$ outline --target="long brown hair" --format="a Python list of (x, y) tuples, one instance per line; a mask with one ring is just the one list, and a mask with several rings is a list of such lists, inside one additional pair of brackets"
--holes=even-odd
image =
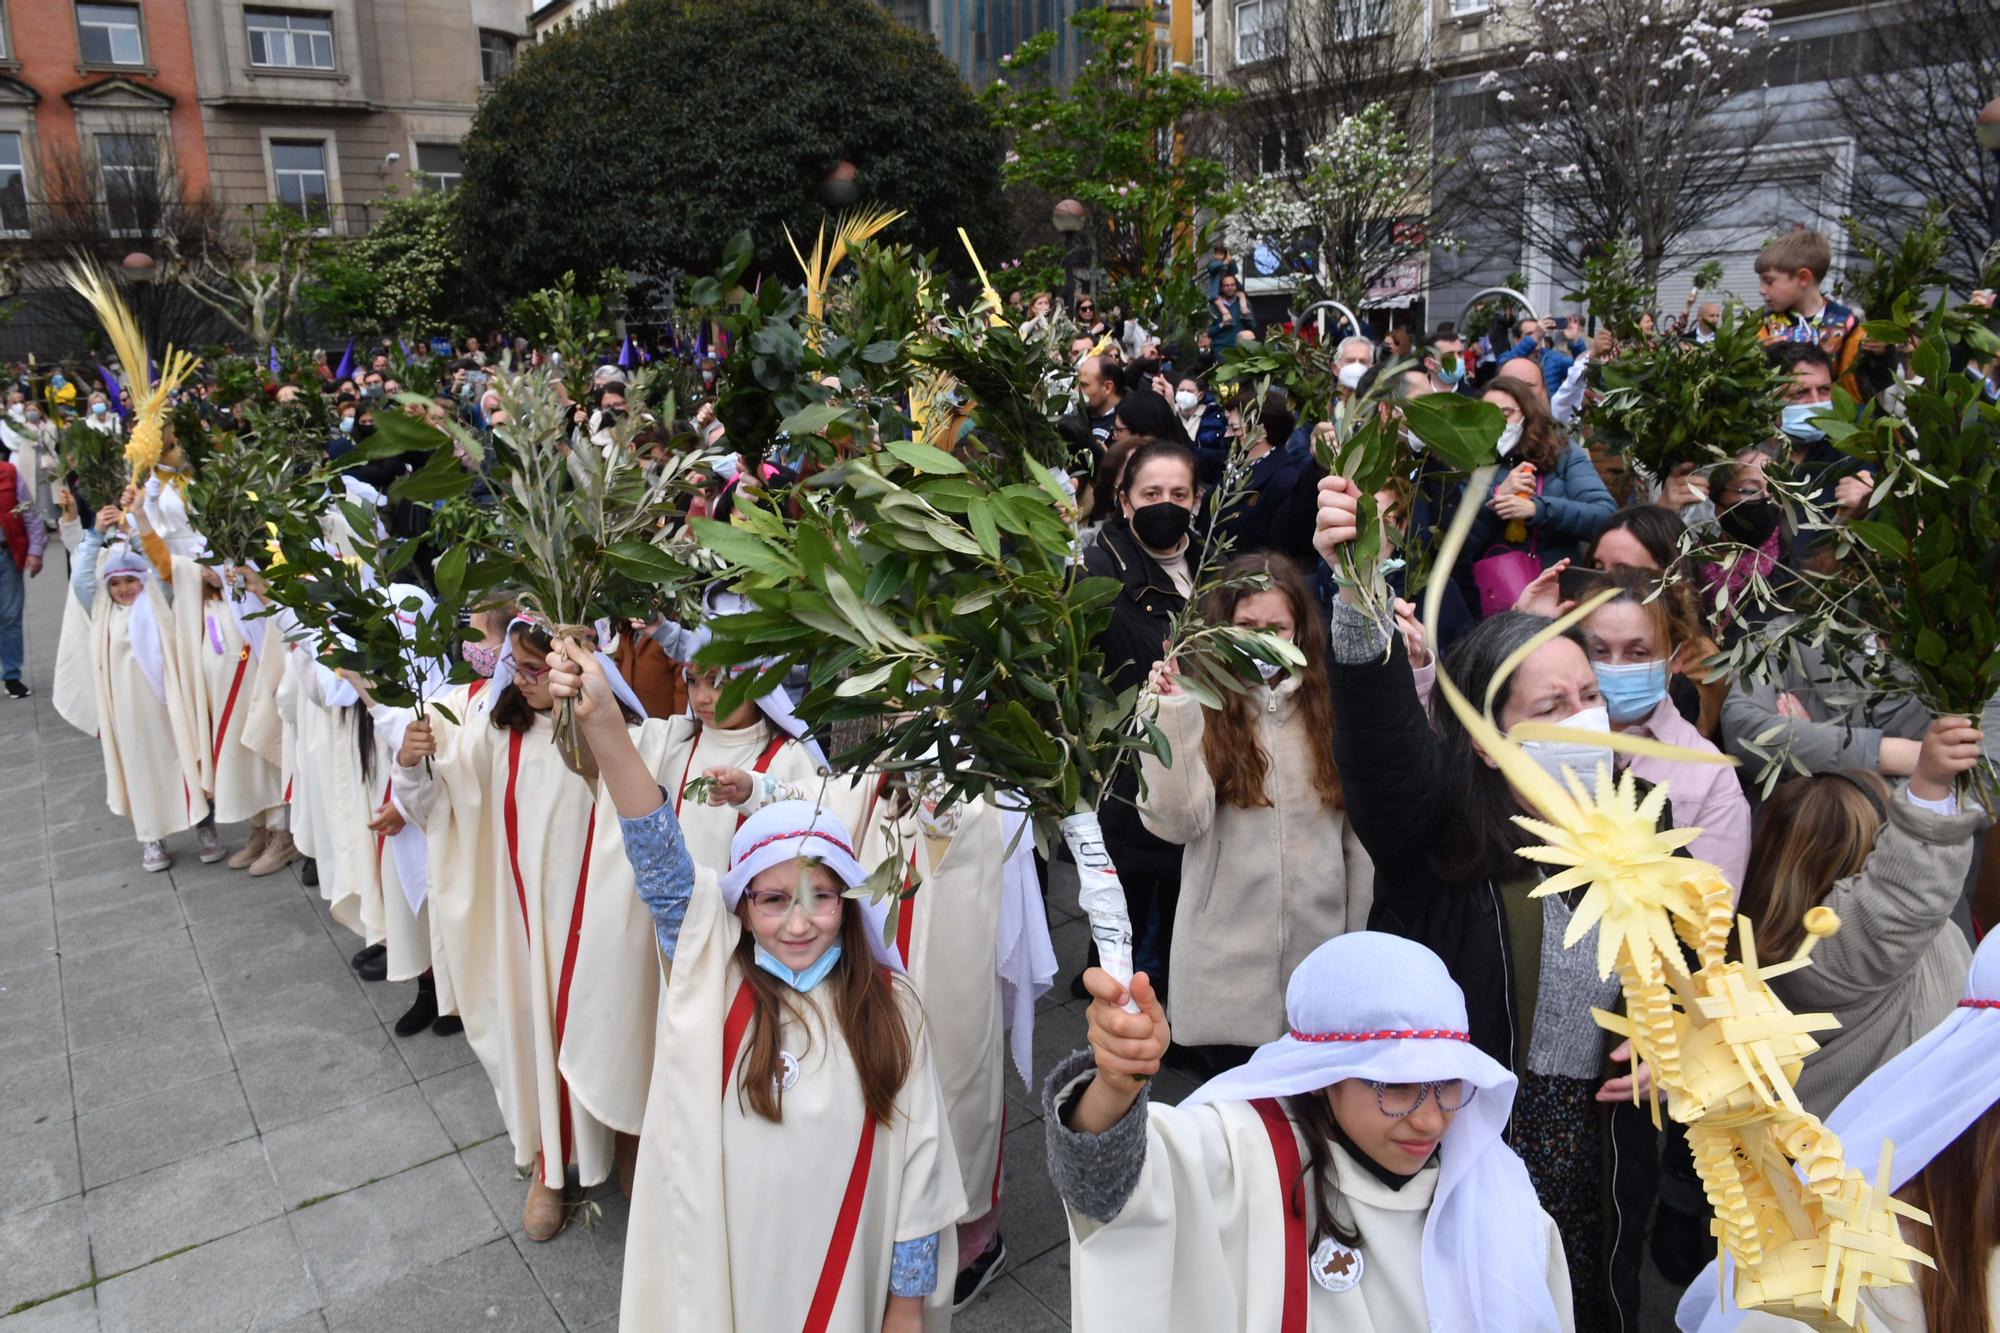
[(1336, 1140), (1335, 1119), (1325, 1090), (1287, 1097), (1286, 1101), (1306, 1140), (1306, 1155), (1298, 1179), (1290, 1186), (1288, 1204), (1303, 1207), (1303, 1192), (1309, 1180), (1314, 1191), (1315, 1225), (1309, 1246), (1316, 1249), (1322, 1239), (1329, 1237), (1350, 1248), (1361, 1245), (1362, 1236), (1358, 1226), (1342, 1226), (1334, 1206), (1339, 1189), (1332, 1147)]
[(1790, 958), (1804, 937), (1804, 917), (1837, 881), (1861, 872), (1885, 821), (1888, 787), (1876, 773), (1859, 770), (1842, 770), (1781, 782), (1759, 811), (1738, 908), (1754, 925), (1760, 961), (1775, 962)]
[(1900, 1191), (1908, 1201), (1928, 1212), (1932, 1221), (1927, 1249), (1936, 1261), (1936, 1269), (1917, 1267), (1917, 1277), (1927, 1328), (1938, 1333), (1994, 1333), (1988, 1294), (1988, 1274), (1992, 1253), (2000, 1244), (2000, 1102), (1989, 1108)]
[(1544, 476), (1554, 471), (1561, 459), (1563, 444), (1547, 411), (1531, 388), (1505, 378), (1494, 378), (1483, 387), (1482, 394), (1498, 393), (1510, 399), (1520, 411), (1522, 434), (1513, 458), (1529, 462)]
[[(840, 935), (841, 957), (821, 984), (830, 990), (833, 1013), (859, 1075), (868, 1114), (875, 1120), (888, 1123), (914, 1058), (905, 1006), (915, 1004), (906, 984), (877, 965), (867, 942), (868, 925), (857, 902), (844, 900)], [(747, 896), (737, 911), (746, 918), (736, 951), (737, 966), (750, 991), (754, 1008), (738, 1090), (739, 1103), (772, 1122), (782, 1122), (781, 1041), (783, 1016), (788, 1012), (799, 1019), (809, 1048), (812, 1027), (794, 989), (754, 964), (755, 941), (747, 922)]]
[[(1333, 756), (1333, 720), (1326, 662), (1328, 650), (1312, 596), (1297, 565), (1280, 554), (1254, 553), (1235, 557), (1222, 571), (1223, 584), (1204, 598), (1199, 611), (1209, 624), (1228, 625), (1242, 600), (1265, 590), (1283, 594), (1293, 619), (1295, 643), (1306, 659), (1297, 670), (1302, 732), (1313, 753), (1314, 786), (1328, 809), (1343, 809), (1338, 771)], [(1244, 808), (1272, 806), (1267, 786), (1270, 760), (1263, 747), (1251, 697), (1246, 692), (1227, 693), (1221, 710), (1206, 713), (1202, 746), (1204, 763), (1214, 784), (1217, 803)], [(1269, 582), (1257, 587), (1251, 580), (1263, 574)]]

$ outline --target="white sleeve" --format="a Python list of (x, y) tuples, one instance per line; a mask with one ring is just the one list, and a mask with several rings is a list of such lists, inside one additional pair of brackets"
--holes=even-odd
[(1563, 384), (1551, 398), (1551, 415), (1558, 425), (1567, 425), (1573, 419), (1582, 401), (1586, 386), (1586, 375), (1590, 362), (1587, 352), (1573, 362)]

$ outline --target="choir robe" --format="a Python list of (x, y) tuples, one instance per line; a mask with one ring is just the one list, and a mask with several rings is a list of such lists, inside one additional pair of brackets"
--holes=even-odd
[[(566, 1037), (559, 1068), (575, 1094), (598, 1119), (625, 1134), (647, 1131), (646, 1112), (656, 1068), (657, 1010), (663, 1001), (662, 962), (650, 913), (636, 894), (613, 801), (601, 793), (596, 814), (591, 872), (577, 972), (603, 978), (598, 1014), (611, 1020), (585, 1023), (579, 1013)], [(815, 763), (804, 745), (769, 728), (761, 716), (752, 726), (733, 730), (702, 726), (690, 716), (650, 718), (634, 734), (634, 743), (675, 808), (694, 861), (720, 874), (728, 868), (730, 842), (741, 818), (734, 808), (682, 801), (687, 784), (709, 768), (723, 766), (754, 772), (768, 750), (771, 756), (763, 771), (778, 780), (812, 788), (817, 782)]]
[(428, 842), (423, 828), (392, 792), (395, 757), (415, 710), (370, 704), (378, 755), (375, 772), (383, 782), (383, 795), (406, 820), (403, 829), (391, 837), (373, 837), (376, 876), (380, 891), (379, 919), (381, 936), (369, 935), (369, 941), (386, 945), (387, 978), (394, 981), (411, 980), (431, 969), (433, 959), (428, 908)]
[(194, 826), (206, 813), (194, 720), (188, 716), (182, 670), (171, 632), (173, 610), (157, 577), (148, 575), (141, 597), (149, 602), (160, 637), (163, 698), (154, 693), (133, 652), (130, 624), (135, 606), (119, 606), (100, 579), (91, 608), (91, 639), (94, 649), (99, 738), (104, 761), (107, 804), (112, 813), (130, 818), (137, 840), (150, 843)]
[[(563, 762), (551, 714), (540, 714), (522, 734), (494, 727), (484, 699), (475, 707), (468, 687), (457, 687), (439, 700), (459, 722), (428, 709), (436, 745), (430, 776), (421, 764), (393, 770), (399, 806), (422, 821), (429, 849), (429, 915), (434, 967), (449, 982), (442, 986), (494, 1088), (519, 1168), (539, 1163), (545, 1185), (562, 1188), (566, 1162), (574, 1162), (585, 1186), (604, 1180), (613, 1166), (613, 1131), (574, 1092), (559, 1070), (565, 1041), (600, 1023), (615, 1028), (632, 1022), (608, 997), (629, 993), (633, 982), (614, 964), (589, 972), (579, 966), (588, 900), (600, 893), (634, 896), (630, 869), (604, 883), (593, 881), (590, 862), (595, 792)], [(615, 960), (632, 952), (592, 946), (598, 956)], [(594, 1049), (618, 1049), (618, 1042), (581, 1038)], [(648, 977), (658, 974), (656, 962), (640, 952)]]
[(1001, 988), (996, 964), (998, 927), (1007, 845), (1001, 812), (983, 797), (956, 806), (957, 827), (948, 839), (926, 837), (913, 810), (894, 816), (888, 802), (872, 799), (880, 778), (870, 775), (829, 800), (860, 840), (858, 860), (870, 872), (892, 856), (903, 862), (908, 895), (893, 905), (888, 929), (928, 1014), (938, 1077), (945, 1100), (969, 1211), (963, 1221), (977, 1220), (997, 1203), (1004, 1120), (1005, 1043)]
[[(715, 873), (700, 865), (668, 982), (658, 1058), (675, 1076), (656, 1080), (648, 1134), (642, 1135), (626, 1245), (620, 1324), (635, 1333), (712, 1333), (717, 1330), (793, 1330), (804, 1326), (847, 1190), (866, 1113), (858, 1074), (827, 1006), (830, 982), (796, 998), (807, 1017), (787, 1017), (780, 1047), (798, 1057), (799, 1078), (782, 1099), (783, 1121), (775, 1124), (751, 1111), (738, 1095), (739, 1069), (722, 1070), (725, 1018), (742, 979), (734, 956), (742, 926), (724, 906)], [(908, 987), (897, 983), (911, 1025), (913, 1060), (890, 1122), (877, 1125), (851, 1247), (826, 1328), (829, 1333), (879, 1333), (886, 1310), (894, 1243), (938, 1235), (939, 1286), (923, 1305), (926, 1333), (948, 1330), (956, 1252), (954, 1225), (965, 1206), (921, 1007)], [(746, 1031), (737, 1066), (752, 1044)]]
[[(173, 632), (184, 669), (181, 679), (195, 735), (203, 742), (198, 757), (216, 819), (226, 824), (243, 821), (281, 803), (283, 790), (279, 767), (247, 745), (244, 736), (259, 665), (241, 626), (226, 601), (208, 597), (201, 565), (178, 555), (173, 558), (174, 611)], [(242, 608), (246, 615), (262, 609), (254, 600)]]
[[(65, 582), (64, 605), (51, 698), (58, 715), (79, 731), (96, 739), (99, 730), (95, 662), (90, 614)], [(60, 526), (60, 538), (73, 561), (81, 542), (82, 530), (79, 520), (63, 519)]]
[[(1280, 1329), (1287, 1288), (1289, 1250), (1285, 1233), (1285, 1202), (1291, 1182), (1281, 1180), (1269, 1131), (1252, 1104), (1238, 1101), (1183, 1107), (1148, 1105), (1146, 1159), (1132, 1197), (1110, 1223), (1099, 1223), (1067, 1208), (1071, 1238), (1072, 1326), (1081, 1329), (1143, 1328), (1156, 1333), (1210, 1333), (1217, 1329)], [(1426, 1168), (1398, 1190), (1390, 1190), (1335, 1144), (1335, 1178), (1345, 1222), (1360, 1230), (1361, 1279), (1345, 1291), (1330, 1291), (1298, 1269), (1306, 1295), (1308, 1333), (1405, 1333), (1431, 1328), (1422, 1275), (1422, 1237), (1440, 1172)], [(1552, 1220), (1540, 1212), (1519, 1224), (1543, 1228), (1548, 1258), (1546, 1277), (1565, 1333), (1572, 1331), (1570, 1282), (1561, 1240)], [(1307, 1190), (1307, 1236), (1313, 1231), (1313, 1191)], [(1292, 1124), (1300, 1162), (1307, 1160), (1305, 1142)]]
[(292, 832), (299, 850), (316, 861), (320, 894), (335, 922), (361, 935), (362, 872), (372, 864), (368, 853), (373, 840), (365, 825), (370, 812), (356, 737), (357, 725), (353, 689), (315, 659), (307, 647), (295, 646), (279, 694), (280, 708), (291, 722), (297, 755), (291, 796)]

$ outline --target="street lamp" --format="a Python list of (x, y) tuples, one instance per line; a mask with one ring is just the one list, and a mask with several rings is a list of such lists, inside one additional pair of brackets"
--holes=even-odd
[(141, 251), (134, 251), (125, 256), (120, 265), (123, 274), (127, 281), (136, 284), (149, 284), (156, 278), (158, 271), (156, 261), (149, 255)]
[(1053, 205), (1050, 224), (1063, 236), (1064, 256), (1065, 299), (1074, 299), (1076, 284), (1074, 273), (1075, 235), (1084, 228), (1087, 220), (1087, 207), (1074, 198), (1066, 198)]
[(856, 180), (857, 167), (850, 161), (844, 159), (837, 162), (828, 171), (820, 183), (820, 193), (822, 200), (829, 209), (838, 210), (851, 206), (859, 195)]
[[(1996, 96), (1983, 107), (1976, 116), (1975, 125), (1977, 138), (1981, 147), (1994, 156), (1996, 169), (2000, 169), (2000, 96)], [(1989, 200), (1989, 234), (1996, 241), (2000, 241), (2000, 182), (1996, 182), (1995, 188)]]

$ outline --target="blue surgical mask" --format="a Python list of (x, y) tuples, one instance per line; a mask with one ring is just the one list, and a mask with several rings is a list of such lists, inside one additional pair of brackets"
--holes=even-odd
[(1462, 356), (1454, 356), (1447, 362), (1441, 362), (1438, 376), (1444, 383), (1455, 386), (1463, 381), (1465, 374), (1464, 360)]
[(65, 385), (67, 381), (61, 374), (52, 374), (50, 382), (52, 387), (59, 389)]
[(842, 946), (835, 942), (821, 957), (802, 972), (796, 972), (770, 954), (760, 945), (753, 947), (754, 962), (761, 969), (783, 981), (799, 993), (806, 993), (827, 976), (838, 962), (842, 952)]
[(1615, 723), (1632, 723), (1649, 716), (1668, 695), (1668, 674), (1666, 658), (1653, 661), (1618, 665), (1595, 663), (1593, 667), (1611, 721)]
[(1810, 419), (1828, 411), (1831, 404), (1821, 403), (1808, 404), (1785, 404), (1782, 410), (1781, 427), (1783, 433), (1794, 440), (1804, 443), (1816, 442), (1825, 438), (1825, 432)]
[(104, 416), (108, 411), (108, 405), (100, 402), (91, 404), (90, 411), (93, 416)]
[(339, 431), (343, 434), (351, 434), (353, 430), (355, 418), (350, 416), (341, 418), (338, 427)]

